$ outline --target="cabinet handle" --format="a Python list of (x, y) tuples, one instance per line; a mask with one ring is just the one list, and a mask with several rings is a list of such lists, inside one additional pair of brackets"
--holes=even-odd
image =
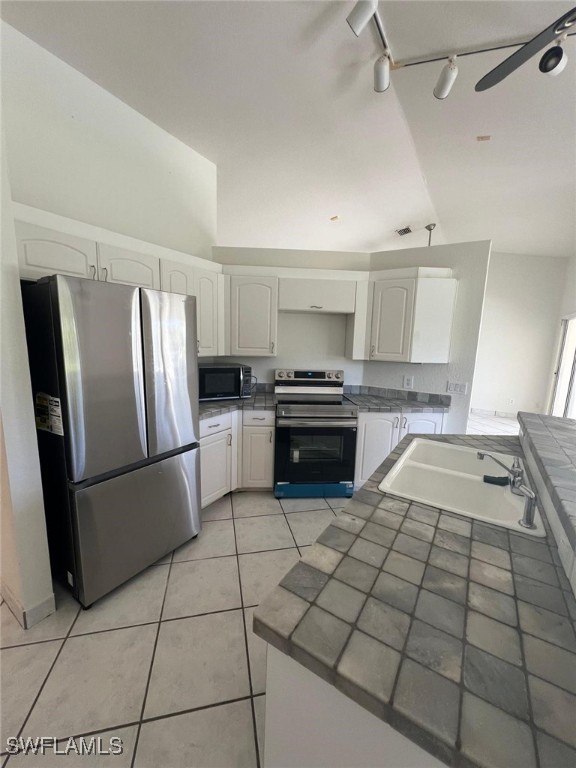
[(393, 428), (398, 428), (399, 424), (399, 421), (400, 417), (398, 416), (396, 416), (394, 420), (394, 424)]
[(253, 417), (253, 420), (265, 420), (265, 417)]
[(208, 425), (208, 427), (209, 429), (219, 427), (220, 425), (220, 423), (216, 423), (218, 424)]
[(227, 445), (230, 446), (232, 445), (232, 435), (230, 434), (227, 439)]
[(96, 276), (97, 270), (95, 265), (89, 265), (89, 269), (92, 270), (93, 270), (91, 277), (91, 279), (95, 280), (96, 278)]
[(108, 270), (106, 267), (102, 267), (102, 272), (104, 276), (104, 281), (107, 281), (108, 279)]
[(405, 416), (403, 420), (402, 428), (404, 428), (405, 430), (407, 423), (407, 417)]
[(375, 345), (372, 345), (371, 347), (370, 356), (373, 357), (374, 355), (375, 349)]
[(197, 339), (197, 353), (199, 353), (200, 349), (200, 341), (201, 340)]
[(274, 353), (275, 343), (273, 342), (271, 342), (271, 351), (272, 355)]
[(272, 443), (273, 437), (273, 433), (271, 430), (270, 433), (269, 442)]
[(310, 305), (310, 308), (317, 309), (323, 309), (323, 306), (314, 305)]

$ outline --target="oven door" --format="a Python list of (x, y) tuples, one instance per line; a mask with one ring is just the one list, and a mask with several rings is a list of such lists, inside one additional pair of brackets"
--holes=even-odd
[(275, 483), (327, 483), (354, 482), (354, 473), (357, 430), (355, 419), (351, 424), (345, 420), (322, 421), (289, 419), (278, 419), (276, 426), (275, 465)]
[(243, 388), (243, 371), (241, 366), (217, 366), (211, 367), (203, 365), (199, 367), (199, 401), (222, 399), (239, 399)]

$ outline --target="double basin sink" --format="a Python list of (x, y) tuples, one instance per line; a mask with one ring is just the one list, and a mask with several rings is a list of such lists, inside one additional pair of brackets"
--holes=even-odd
[[(500, 476), (506, 474), (494, 462), (480, 460), (475, 449), (417, 438), (411, 444), (378, 487), (381, 491), (516, 531), (537, 537), (544, 537), (546, 533), (539, 513), (536, 508), (533, 530), (519, 525), (524, 513), (524, 498), (513, 494), (508, 487), (488, 484), (483, 481), (483, 475)], [(513, 456), (491, 452), (490, 454), (508, 466), (512, 466)]]

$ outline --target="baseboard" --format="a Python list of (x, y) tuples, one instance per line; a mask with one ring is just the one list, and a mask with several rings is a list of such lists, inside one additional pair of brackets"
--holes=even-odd
[(35, 625), (48, 616), (55, 612), (56, 608), (55, 601), (55, 597), (52, 591), (50, 595), (37, 605), (24, 611), (25, 628), (28, 629)]
[(2, 597), (10, 610), (18, 622), (24, 629), (26, 628), (25, 617), (25, 612), (23, 608), (7, 586), (3, 585), (2, 590)]
[(517, 418), (517, 412), (504, 412), (496, 411), (494, 416), (501, 417), (515, 419)]
[(55, 612), (56, 608), (55, 603), (55, 597), (53, 592), (39, 604), (28, 609), (24, 609), (18, 600), (13, 595), (8, 587), (3, 586), (2, 593), (2, 597), (10, 610), (23, 629), (28, 629), (41, 621), (48, 616)]
[(495, 416), (496, 413), (493, 409), (492, 411), (488, 410), (474, 408), (470, 408), (470, 413), (474, 415), (485, 416)]

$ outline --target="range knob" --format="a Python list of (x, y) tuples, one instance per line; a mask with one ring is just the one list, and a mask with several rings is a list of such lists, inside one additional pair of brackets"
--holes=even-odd
[(335, 373), (336, 380), (337, 379), (342, 379), (342, 373), (339, 371)]
[(284, 378), (286, 374), (285, 375), (285, 371), (281, 370), (278, 373), (278, 378)]
[(294, 378), (294, 371), (288, 371), (287, 374), (289, 378)]
[(327, 372), (327, 377), (328, 379), (332, 379), (334, 375), (332, 372)]

